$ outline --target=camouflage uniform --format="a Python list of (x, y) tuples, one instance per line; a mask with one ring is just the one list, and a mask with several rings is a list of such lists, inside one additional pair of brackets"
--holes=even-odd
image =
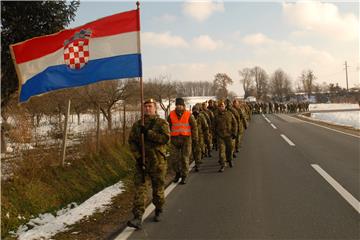
[(137, 161), (135, 175), (134, 173), (135, 194), (134, 198), (133, 211), (135, 218), (141, 218), (145, 210), (145, 201), (147, 194), (147, 186), (146, 182), (150, 179), (152, 186), (152, 201), (155, 206), (157, 211), (161, 212), (165, 201), (164, 196), (165, 179), (167, 168), (167, 163), (165, 158), (166, 146), (170, 139), (170, 131), (168, 123), (157, 115), (153, 116), (145, 116), (144, 132), (145, 154), (145, 170), (143, 171), (141, 159), (141, 120), (137, 121), (132, 127), (128, 140), (132, 154)]
[[(212, 112), (213, 118), (213, 123), (215, 118), (215, 117), (218, 112), (218, 109), (216, 105), (216, 102), (212, 100), (209, 100), (209, 104), (208, 109), (209, 110)], [(216, 135), (213, 130), (215, 129), (211, 126), (210, 131), (211, 131), (211, 135), (213, 148), (214, 149), (217, 151), (217, 140)]]
[(239, 131), (239, 135), (237, 139), (236, 137), (236, 146), (239, 147), (241, 146), (241, 144), (243, 136), (245, 129), (247, 129), (248, 124), (246, 118), (246, 114), (242, 107), (243, 106), (237, 106), (239, 107), (235, 108), (238, 112), (240, 117)]
[(197, 122), (198, 138), (198, 144), (192, 146), (193, 148), (193, 157), (195, 161), (196, 169), (197, 171), (202, 161), (202, 153), (203, 153), (205, 149), (204, 138), (208, 138), (209, 136), (209, 127), (203, 112), (199, 112), (198, 107), (195, 106), (193, 109), (193, 114)]
[(232, 141), (237, 131), (236, 121), (234, 117), (231, 112), (224, 110), (226, 111), (218, 111), (218, 112), (215, 117), (214, 122), (214, 131), (216, 134), (218, 143), (219, 151), (219, 162), (222, 168), (223, 167), (225, 166), (225, 160), (231, 164), (233, 159), (233, 148)]
[(240, 132), (241, 134), (243, 130), (242, 125), (241, 118), (238, 111), (232, 106), (230, 104), (227, 108), (227, 110), (231, 112), (233, 115), (236, 121), (236, 127), (237, 131), (235, 133), (236, 136), (234, 140), (233, 141), (233, 151), (238, 151), (238, 147), (239, 141), (238, 139), (240, 138)]
[[(189, 123), (191, 128), (191, 137), (187, 136), (171, 136), (170, 153), (170, 158), (172, 163), (173, 169), (176, 173), (178, 177), (179, 174), (183, 181), (187, 178), (189, 169), (189, 159), (191, 154), (192, 148), (192, 144), (197, 145), (198, 141), (198, 132), (197, 128), (196, 121), (192, 114), (189, 119)], [(176, 112), (178, 118), (181, 118), (183, 112)], [(171, 120), (170, 115), (167, 120), (170, 125), (171, 130)]]
[[(208, 157), (211, 157), (211, 152), (213, 143), (212, 140), (212, 131), (209, 131), (209, 135), (205, 138), (206, 150), (205, 152)], [(212, 111), (209, 111), (211, 110), (207, 108), (206, 102), (205, 101), (202, 105), (202, 111), (207, 114), (209, 122), (208, 123), (210, 129), (212, 129), (212, 125), (214, 120), (214, 115)]]
[[(203, 154), (204, 156), (208, 156), (208, 155), (211, 150), (211, 139), (208, 138), (211, 136), (206, 136), (208, 137), (204, 139), (204, 149)], [(200, 105), (200, 110), (205, 118), (209, 127), (211, 127), (211, 119), (208, 111), (203, 108), (201, 104)], [(210, 135), (210, 132), (209, 133)]]

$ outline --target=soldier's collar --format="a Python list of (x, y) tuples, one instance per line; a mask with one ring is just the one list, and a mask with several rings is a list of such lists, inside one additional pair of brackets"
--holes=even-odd
[(144, 117), (148, 119), (154, 119), (158, 117), (160, 115), (156, 114), (154, 115), (145, 115)]

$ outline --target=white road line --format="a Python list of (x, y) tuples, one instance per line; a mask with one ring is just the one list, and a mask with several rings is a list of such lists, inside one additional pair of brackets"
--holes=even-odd
[(262, 115), (267, 122), (270, 123), (272, 122), (263, 114)]
[(318, 165), (316, 164), (311, 164), (311, 165), (329, 184), (346, 200), (360, 215), (360, 202), (354, 197), (344, 188), (334, 179)]
[(273, 124), (271, 123), (270, 125), (275, 129), (277, 129), (277, 127)]
[(288, 117), (290, 117), (297, 120), (310, 124), (320, 127), (333, 131), (344, 134), (345, 135), (351, 136), (353, 137), (360, 138), (360, 136), (355, 135), (347, 133), (334, 129), (327, 127), (311, 122), (307, 121), (297, 118), (290, 116)]
[[(128, 239), (135, 230), (134, 228), (127, 227), (113, 240), (124, 240)], [(143, 217), (143, 221), (155, 210), (155, 206), (152, 204), (150, 204), (145, 210)], [(179, 183), (171, 183), (165, 190), (165, 197), (167, 197), (175, 188), (178, 184)], [(195, 165), (194, 161), (190, 166), (189, 169), (191, 170)]]
[(295, 146), (295, 144), (288, 138), (283, 134), (281, 134), (281, 137), (291, 146)]

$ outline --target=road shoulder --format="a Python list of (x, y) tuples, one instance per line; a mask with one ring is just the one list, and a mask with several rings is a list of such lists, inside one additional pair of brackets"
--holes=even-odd
[(327, 128), (337, 131), (344, 132), (342, 133), (358, 136), (356, 137), (360, 137), (360, 131), (359, 129), (355, 129), (351, 127), (344, 126), (328, 123), (323, 121), (315, 120), (312, 119), (304, 114), (298, 114), (291, 117), (293, 117), (300, 120), (317, 125)]

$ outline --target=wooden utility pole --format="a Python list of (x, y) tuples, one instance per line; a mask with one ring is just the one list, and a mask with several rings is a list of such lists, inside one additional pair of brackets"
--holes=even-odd
[(64, 166), (65, 165), (66, 151), (67, 136), (68, 130), (68, 122), (70, 111), (71, 104), (71, 100), (69, 99), (68, 101), (66, 113), (65, 119), (64, 132), (63, 137), (62, 152), (61, 156), (62, 162), (62, 166)]
[(97, 124), (96, 139), (96, 152), (98, 153), (100, 149), (100, 105), (101, 104), (97, 103), (97, 111), (96, 115), (97, 120)]
[(123, 143), (125, 146), (126, 140), (126, 108), (125, 99), (123, 102)]
[(346, 82), (347, 92), (349, 90), (348, 87), (348, 74), (347, 67), (348, 69), (347, 61), (346, 60), (344, 65), (345, 65), (346, 78)]

